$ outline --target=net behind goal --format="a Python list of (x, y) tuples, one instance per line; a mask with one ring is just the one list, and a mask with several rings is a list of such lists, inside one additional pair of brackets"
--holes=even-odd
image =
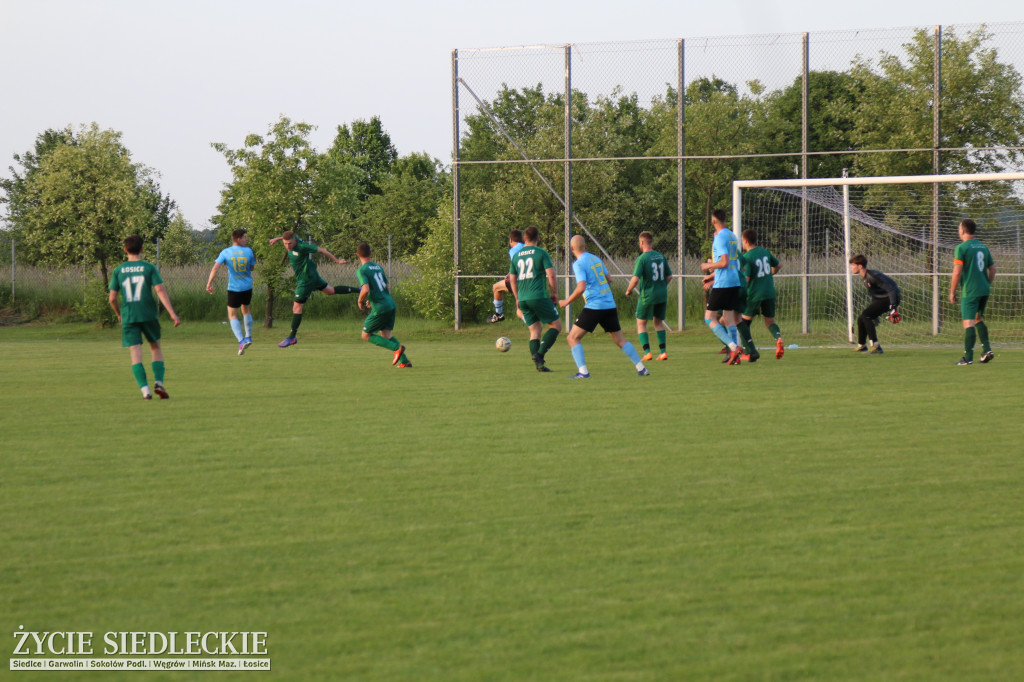
[(778, 320), (787, 336), (801, 330), (821, 339), (826, 345), (841, 345), (855, 341), (855, 320), (869, 300), (861, 277), (849, 275), (849, 258), (863, 253), (871, 270), (880, 270), (894, 279), (900, 287), (902, 323), (895, 325), (879, 320), (882, 344), (959, 345), (963, 336), (958, 296), (956, 306), (948, 301), (954, 249), (960, 241), (957, 229), (963, 218), (972, 218), (978, 225), (977, 238), (989, 247), (998, 271), (985, 314), (993, 344), (1004, 347), (1024, 345), (1021, 231), (1024, 226), (1024, 174), (999, 174), (748, 181), (735, 181), (733, 189), (733, 222), (737, 235), (749, 227), (757, 231), (760, 244), (770, 250), (783, 264), (776, 278)]

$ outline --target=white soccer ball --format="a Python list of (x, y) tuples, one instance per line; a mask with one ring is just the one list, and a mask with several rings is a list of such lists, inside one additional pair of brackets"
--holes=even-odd
[(511, 345), (511, 340), (506, 337), (500, 337), (496, 340), (495, 345), (496, 349), (500, 352), (506, 352), (510, 349)]

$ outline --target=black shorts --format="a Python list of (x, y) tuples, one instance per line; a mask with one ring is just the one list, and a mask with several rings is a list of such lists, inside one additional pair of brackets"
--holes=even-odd
[(616, 308), (599, 310), (584, 308), (573, 324), (580, 327), (589, 333), (593, 333), (599, 323), (604, 331), (610, 333), (621, 331), (621, 327), (619, 321)]
[(228, 291), (227, 302), (227, 306), (231, 308), (238, 308), (243, 305), (248, 306), (251, 302), (253, 289), (251, 289), (244, 291)]
[(739, 296), (741, 288), (737, 287), (711, 288), (706, 307), (708, 311), (734, 311), (738, 309)]

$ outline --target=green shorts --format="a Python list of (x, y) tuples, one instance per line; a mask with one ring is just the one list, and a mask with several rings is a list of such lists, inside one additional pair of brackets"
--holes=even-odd
[(667, 302), (656, 303), (644, 302), (638, 301), (635, 318), (639, 320), (650, 320), (654, 319), (665, 320)]
[(988, 297), (988, 296), (973, 297), (969, 298), (965, 297), (961, 298), (961, 306), (962, 320), (974, 320), (984, 315), (987, 303)]
[(365, 320), (362, 328), (363, 332), (370, 333), (374, 333), (383, 330), (393, 330), (396, 314), (395, 308), (391, 308), (390, 310), (380, 311), (371, 308), (371, 311)]
[(544, 299), (519, 300), (519, 309), (523, 312), (524, 320), (527, 325), (532, 325), (539, 321), (548, 324), (555, 321), (559, 318), (559, 314), (554, 304), (549, 297)]
[(157, 341), (161, 338), (161, 328), (158, 320), (152, 320), (148, 321), (123, 324), (122, 329), (122, 347), (129, 347), (142, 344), (142, 337), (145, 336), (146, 340), (151, 343)]
[(329, 285), (326, 281), (319, 277), (314, 281), (298, 284), (295, 290), (294, 299), (296, 302), (305, 303), (314, 292), (320, 291)]
[(770, 299), (754, 299), (746, 301), (743, 307), (741, 308), (743, 316), (752, 318), (760, 314), (767, 318), (775, 318), (775, 309), (776, 299), (772, 298)]

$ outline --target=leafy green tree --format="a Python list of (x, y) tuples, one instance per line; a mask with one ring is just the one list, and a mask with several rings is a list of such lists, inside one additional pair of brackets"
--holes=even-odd
[(172, 217), (161, 241), (161, 264), (180, 265), (194, 264), (200, 262), (202, 249), (196, 233), (192, 229), (191, 225), (178, 210)]
[(241, 149), (232, 149), (222, 143), (213, 143), (213, 147), (223, 155), (231, 168), (233, 179), (223, 190), (216, 222), (222, 232), (222, 242), (233, 228), (249, 229), (250, 243), (260, 263), (256, 275), (267, 286), (268, 298), (265, 327), (272, 327), (274, 306), (287, 285), (289, 275), (281, 248), (269, 247), (269, 239), (291, 229), (301, 235), (311, 235), (314, 240), (323, 243), (335, 237), (358, 203), (358, 172), (349, 164), (320, 155), (310, 144), (311, 125), (282, 117), (269, 128), (266, 136), (248, 134)]
[(378, 249), (383, 249), (391, 236), (393, 253), (400, 258), (408, 257), (418, 251), (427, 237), (429, 221), (437, 216), (439, 202), (450, 196), (449, 176), (443, 170), (439, 161), (424, 154), (415, 153), (398, 159), (389, 174), (380, 181), (380, 194), (371, 195), (363, 202), (360, 238)]
[(108, 280), (108, 267), (123, 260), (123, 238), (131, 234), (138, 234), (151, 243), (159, 234), (148, 202), (152, 199), (152, 171), (141, 164), (133, 163), (117, 132), (101, 129), (94, 123), (74, 135), (75, 144), (57, 142), (36, 159), (37, 165), (26, 172), (20, 196), (15, 199), (18, 206), (16, 229), (19, 238), (37, 262), (55, 265), (77, 265), (96, 266), (101, 279)]
[(360, 200), (382, 193), (382, 184), (390, 174), (398, 156), (397, 151), (378, 117), (374, 116), (369, 121), (357, 120), (352, 122), (351, 127), (347, 124), (338, 126), (336, 135), (331, 148), (325, 153), (335, 164), (351, 166), (359, 171), (358, 182)]

